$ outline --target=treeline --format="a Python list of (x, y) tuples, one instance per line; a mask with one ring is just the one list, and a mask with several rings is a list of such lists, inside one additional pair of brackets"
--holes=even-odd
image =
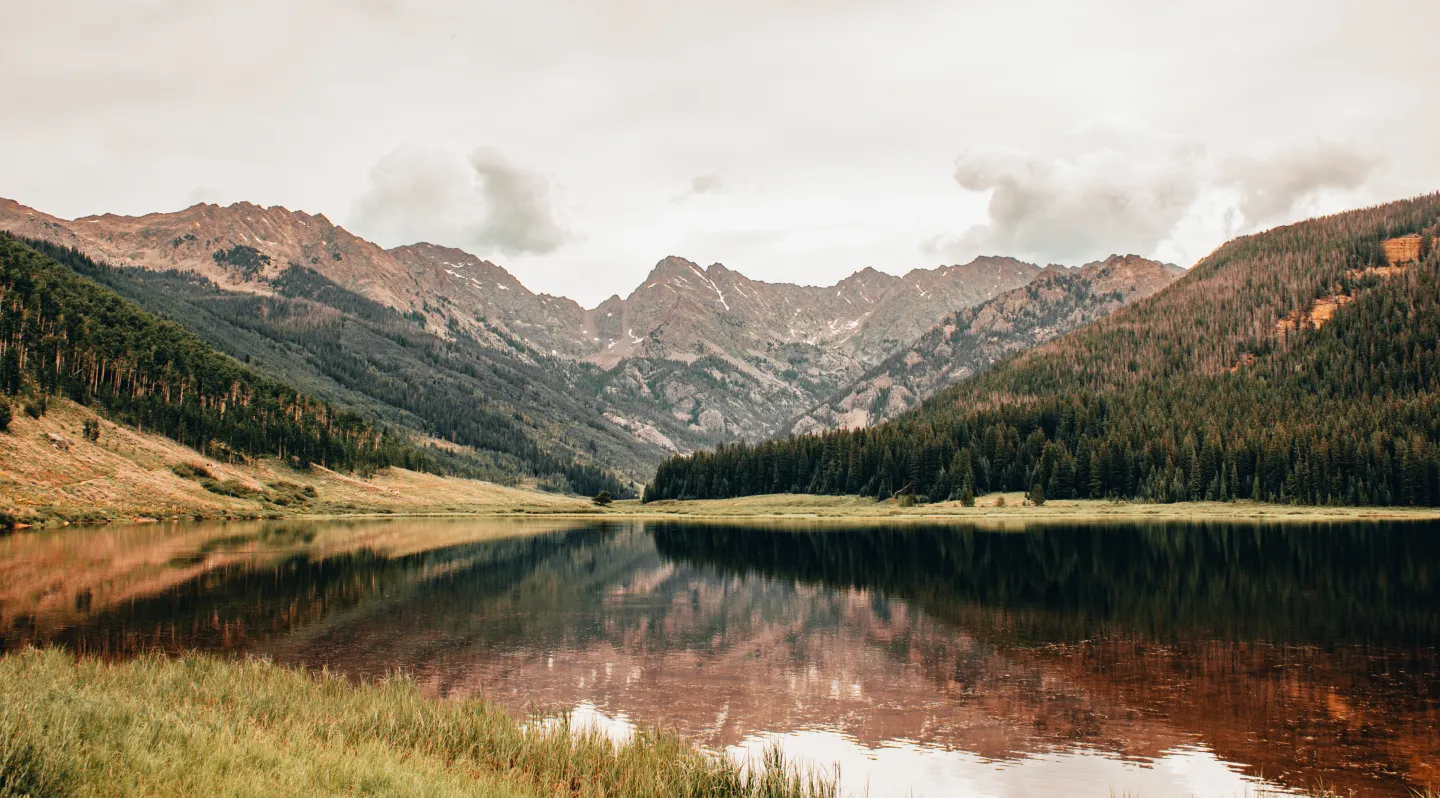
[(253, 372), (242, 364), (219, 353), (177, 325), (156, 318), (131, 303), (0, 232), (0, 391), (10, 396), (29, 394), (37, 400), (60, 394), (80, 403), (98, 406), (118, 420), (207, 452), (216, 443), (243, 455), (268, 455), (345, 470), (399, 465), (424, 468), (423, 454), (369, 425), (353, 413), (336, 408)]
[[(624, 447), (629, 439), (621, 434), (606, 435), (599, 414), (570, 400), (543, 365), (532, 365), (478, 344), (459, 332), (446, 340), (394, 310), (334, 283), (314, 270), (292, 264), (272, 281), (274, 296), (230, 292), (195, 274), (103, 265), (74, 250), (39, 241), (24, 242), (77, 272), (182, 325), (211, 345), (250, 365), (252, 369), (357, 413), (372, 423), (406, 429), (465, 447), (428, 447), (420, 452), (444, 472), (504, 482), (534, 477), (545, 487), (593, 495), (604, 489), (618, 496), (632, 495), (627, 481), (601, 462), (638, 457)], [(559, 420), (590, 420), (564, 437), (576, 440), (573, 451), (548, 439)]]
[[(1434, 251), (1399, 274), (1384, 275), (1383, 240), (1410, 233), (1435, 236), (1440, 194), (1284, 227), (1228, 243), (1168, 289), (1058, 341), (1024, 354), (932, 398), (915, 411), (873, 428), (726, 447), (663, 463), (645, 494), (648, 499), (715, 498), (768, 493), (855, 493), (882, 498), (901, 493), (925, 500), (964, 499), (989, 491), (1040, 490), (1049, 498), (1129, 498), (1156, 501), (1251, 499), (1309, 504), (1440, 505), (1440, 355), (1440, 261)], [(1347, 304), (1318, 329), (1312, 320), (1286, 332), (1277, 323), (1323, 298)]]

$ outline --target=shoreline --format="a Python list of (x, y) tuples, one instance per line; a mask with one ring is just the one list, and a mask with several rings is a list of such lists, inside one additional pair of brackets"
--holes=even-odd
[[(39, 420), (17, 415), (0, 438), (0, 536), (12, 521), (16, 529), (155, 522), (161, 519), (199, 521), (304, 519), (319, 520), (382, 518), (546, 518), (558, 520), (614, 520), (825, 524), (904, 523), (1008, 525), (1056, 522), (1080, 523), (1169, 521), (1291, 522), (1440, 520), (1440, 507), (1317, 507), (1249, 502), (1200, 502), (1173, 504), (1054, 499), (1039, 507), (1025, 506), (1022, 492), (979, 496), (973, 508), (950, 502), (904, 507), (893, 499), (881, 503), (865, 497), (777, 494), (718, 500), (640, 502), (624, 499), (602, 509), (587, 498), (540, 491), (533, 485), (512, 485), (388, 468), (365, 478), (315, 466), (298, 470), (268, 457), (233, 463), (218, 461), (168, 439), (115, 424), (70, 401), (57, 399)], [(83, 433), (87, 421), (98, 425), (99, 438), (89, 441)]]
[(231, 511), (214, 514), (175, 513), (97, 518), (93, 512), (72, 519), (53, 515), (43, 523), (16, 523), (14, 532), (81, 526), (137, 525), (174, 522), (402, 520), (406, 519), (487, 520), (622, 521), (712, 523), (851, 525), (880, 524), (1014, 526), (1072, 523), (1082, 524), (1167, 522), (1274, 523), (1417, 522), (1440, 520), (1440, 508), (1406, 507), (1282, 505), (1247, 501), (1158, 504), (1096, 500), (1056, 500), (1039, 507), (1020, 505), (1021, 493), (1007, 494), (1005, 506), (994, 506), (994, 494), (982, 498), (982, 506), (962, 507), (957, 501), (909, 507), (852, 496), (815, 496), (804, 494), (779, 494), (723, 500), (655, 502), (646, 506), (638, 500), (622, 500), (602, 509), (583, 498), (542, 494), (548, 503), (488, 503), (443, 507), (416, 506), (412, 508), (362, 507), (337, 512)]

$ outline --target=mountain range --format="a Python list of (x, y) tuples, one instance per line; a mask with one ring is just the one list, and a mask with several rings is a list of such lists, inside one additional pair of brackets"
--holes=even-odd
[[(522, 458), (532, 449), (609, 467), (639, 482), (666, 453), (682, 453), (732, 440), (761, 440), (781, 432), (857, 422), (855, 409), (897, 379), (882, 407), (866, 408), (865, 424), (889, 416), (992, 360), (1072, 329), (1167, 284), (1179, 270), (1135, 257), (1077, 268), (1040, 267), (1010, 258), (991, 257), (894, 276), (866, 268), (827, 288), (761, 282), (718, 264), (703, 267), (679, 257), (664, 257), (637, 288), (587, 309), (570, 299), (532, 292), (504, 268), (461, 250), (424, 242), (388, 249), (359, 238), (320, 215), (243, 203), (129, 217), (110, 214), (67, 220), (0, 199), (0, 231), (69, 248), (113, 269), (102, 279), (141, 306), (181, 322), (217, 348), (318, 395), (450, 444), (497, 449)], [(428, 406), (416, 396), (432, 392), (445, 407)], [(917, 356), (936, 371), (923, 376)]]
[(853, 429), (894, 418), (945, 387), (973, 375), (1008, 356), (1021, 352), (1103, 317), (1127, 303), (1151, 295), (1170, 284), (1184, 270), (1133, 255), (1116, 256), (1075, 269), (1046, 267), (1027, 285), (949, 314), (914, 341), (863, 374), (839, 396), (814, 408), (792, 424), (792, 432), (803, 434), (838, 428)]

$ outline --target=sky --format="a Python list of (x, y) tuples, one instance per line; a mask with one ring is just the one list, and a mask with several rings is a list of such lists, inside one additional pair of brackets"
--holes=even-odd
[(897, 274), (991, 254), (1074, 265), (1115, 253), (1146, 255), (1187, 267), (1232, 236), (1311, 216), (1440, 189), (1439, 4), (1431, 0), (1102, 1), (834, 0), (252, 0), (243, 4), (210, 0), (2, 0), (8, 35), (0, 56), (8, 100), (0, 124), (0, 195), (66, 218), (105, 212), (136, 214), (243, 200), (319, 213), (386, 247), (424, 240), (463, 248), (504, 266), (531, 288), (594, 305), (612, 293), (628, 294), (665, 255), (722, 263), (755, 279), (825, 285), (867, 266)]

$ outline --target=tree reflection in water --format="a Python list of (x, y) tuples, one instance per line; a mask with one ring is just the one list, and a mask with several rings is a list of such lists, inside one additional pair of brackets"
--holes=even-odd
[(1440, 690), (1440, 540), (1432, 526), (1373, 523), (1314, 526), (1172, 525), (1045, 526), (1016, 531), (932, 527), (812, 529), (674, 525), (563, 525), (528, 531), (492, 523), (412, 522), (365, 527), (364, 545), (326, 546), (326, 526), (264, 525), (110, 541), (118, 555), (97, 559), (96, 545), (39, 557), (22, 541), (0, 545), (0, 557), (24, 564), (0, 573), (25, 589), (0, 588), (0, 628), (5, 649), (46, 641), (116, 656), (153, 648), (247, 652), (372, 679), (403, 667), (439, 696), (483, 694), (515, 706), (580, 704), (674, 726), (713, 747), (739, 745), (762, 733), (842, 735), (862, 746), (898, 745), (981, 763), (1043, 763), (1061, 773), (1086, 752), (1144, 764), (1199, 750), (1294, 786), (1324, 783), (1369, 794), (1405, 794), (1408, 788), (1438, 783)]

